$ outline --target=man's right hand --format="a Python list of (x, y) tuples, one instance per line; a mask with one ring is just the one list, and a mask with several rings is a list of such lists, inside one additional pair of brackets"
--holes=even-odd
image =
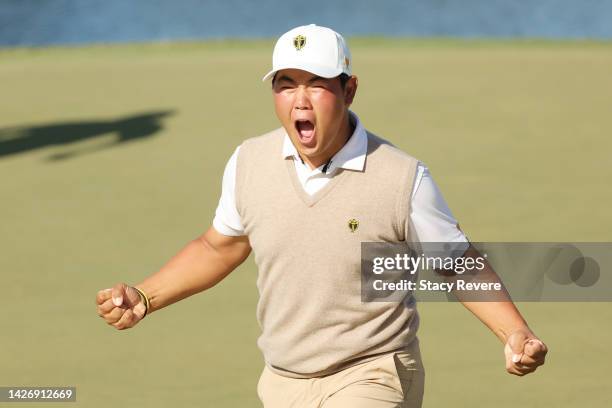
[(96, 298), (97, 312), (108, 324), (120, 330), (130, 328), (137, 324), (145, 315), (163, 308), (178, 301), (212, 287), (223, 279), (247, 258), (251, 250), (248, 236), (226, 236), (218, 232), (211, 226), (205, 233), (190, 242), (164, 266), (157, 272), (147, 277), (138, 285), (138, 289), (146, 288), (149, 304), (145, 305), (136, 289), (123, 283), (116, 285), (112, 288), (99, 291)]
[(99, 291), (96, 296), (97, 310), (99, 316), (104, 319), (107, 323), (119, 330), (123, 330), (134, 326), (145, 316), (146, 307), (139, 294), (134, 288), (123, 283), (116, 285), (112, 288)]

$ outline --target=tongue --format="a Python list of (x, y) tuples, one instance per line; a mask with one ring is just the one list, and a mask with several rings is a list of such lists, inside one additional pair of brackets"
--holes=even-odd
[(314, 132), (314, 126), (311, 122), (305, 121), (298, 121), (296, 124), (297, 129), (301, 137), (307, 139), (313, 136)]

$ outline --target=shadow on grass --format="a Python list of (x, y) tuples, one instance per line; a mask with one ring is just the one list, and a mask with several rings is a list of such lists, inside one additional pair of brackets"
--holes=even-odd
[(175, 113), (171, 110), (142, 113), (112, 120), (63, 122), (33, 126), (23, 126), (4, 128), (0, 128), (0, 159), (6, 156), (23, 153), (37, 149), (52, 146), (68, 146), (73, 143), (92, 139), (113, 133), (115, 134), (115, 139), (93, 147), (74, 150), (55, 154), (49, 157), (49, 161), (58, 161), (120, 145), (124, 143), (153, 136), (164, 128), (162, 119)]

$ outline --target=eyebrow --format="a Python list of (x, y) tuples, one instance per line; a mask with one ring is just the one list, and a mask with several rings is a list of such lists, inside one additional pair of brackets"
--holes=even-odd
[(317, 81), (321, 80), (325, 80), (327, 79), (319, 76), (314, 75), (316, 76), (314, 76), (307, 81), (310, 84)]
[(279, 82), (283, 81), (288, 82), (295, 85), (296, 81), (289, 77), (285, 75), (280, 76), (275, 82)]
[[(290, 77), (286, 75), (282, 75), (282, 76), (278, 78), (275, 82), (279, 82), (283, 81), (288, 82), (292, 84), (296, 84), (297, 82), (293, 79)], [(325, 80), (325, 78), (315, 75), (306, 81), (308, 84), (312, 84), (314, 82), (321, 80)]]

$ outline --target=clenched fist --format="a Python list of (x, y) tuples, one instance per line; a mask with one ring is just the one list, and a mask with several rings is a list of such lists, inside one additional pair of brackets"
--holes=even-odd
[(533, 372), (539, 366), (544, 364), (546, 355), (548, 351), (547, 346), (531, 332), (526, 330), (517, 330), (509, 335), (504, 349), (506, 364), (506, 369), (509, 373), (520, 376)]
[(97, 310), (99, 316), (103, 318), (106, 322), (119, 330), (123, 330), (134, 326), (145, 316), (146, 308), (142, 298), (137, 290), (132, 287), (122, 283), (116, 285), (112, 288), (99, 291), (96, 296)]

